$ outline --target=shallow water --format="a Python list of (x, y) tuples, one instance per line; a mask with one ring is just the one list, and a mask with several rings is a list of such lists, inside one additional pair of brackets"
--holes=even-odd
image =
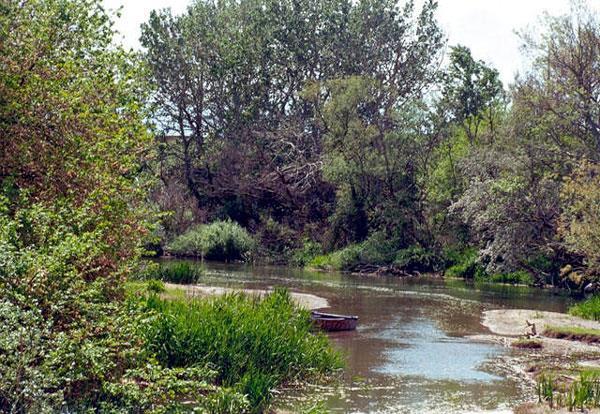
[(207, 271), (201, 283), (216, 286), (259, 288), (284, 286), (294, 291), (310, 293), (327, 298), (332, 312), (359, 315), (359, 325), (356, 331), (330, 334), (334, 343), (346, 356), (347, 366), (340, 380), (329, 386), (321, 385), (302, 390), (285, 390), (279, 401), (280, 407), (296, 409), (300, 406), (309, 406), (317, 401), (334, 413), (454, 413), (508, 410), (513, 406), (532, 397), (531, 391), (505, 369), (502, 362), (511, 350), (498, 345), (474, 342), (467, 336), (488, 332), (480, 323), (482, 310), (501, 308), (524, 308), (564, 312), (569, 303), (569, 298), (543, 291), (521, 287), (497, 286), (472, 286), (458, 280), (381, 278), (334, 273), (311, 272), (281, 267), (249, 267), (207, 263)]

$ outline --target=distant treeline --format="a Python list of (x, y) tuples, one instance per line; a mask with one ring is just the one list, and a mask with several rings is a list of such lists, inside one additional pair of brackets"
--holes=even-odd
[(598, 16), (576, 1), (569, 16), (546, 17), (541, 31), (520, 34), (530, 67), (506, 89), (500, 81), (498, 71), (473, 56), (467, 46), (448, 46), (435, 17), (436, 1), (426, 1), (421, 9), (394, 1), (305, 0), (293, 1), (255, 0), (250, 1), (197, 1), (180, 17), (167, 10), (153, 13), (143, 28), (142, 42), (152, 87), (151, 102), (158, 125), (159, 157), (155, 167), (160, 179), (152, 198), (161, 210), (173, 212), (162, 220), (160, 235), (164, 244), (196, 224), (231, 218), (256, 236), (264, 257), (286, 262), (306, 243), (317, 243), (324, 254), (374, 238), (387, 240), (395, 251), (420, 248), (433, 252), (476, 250), (476, 261), (489, 274), (525, 271), (539, 281), (558, 283), (560, 267), (570, 263), (574, 279), (597, 276), (600, 263), (600, 25)]

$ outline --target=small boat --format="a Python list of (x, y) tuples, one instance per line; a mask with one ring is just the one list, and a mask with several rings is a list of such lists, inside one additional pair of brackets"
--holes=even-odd
[(356, 328), (358, 321), (358, 316), (341, 315), (335, 314), (324, 313), (316, 311), (312, 311), (311, 316), (314, 326), (315, 326), (325, 331), (344, 331), (357, 329)]

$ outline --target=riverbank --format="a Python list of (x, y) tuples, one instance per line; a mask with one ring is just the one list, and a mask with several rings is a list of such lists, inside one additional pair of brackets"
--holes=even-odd
[[(493, 342), (515, 349), (508, 365), (515, 375), (530, 383), (532, 389), (531, 402), (515, 407), (515, 414), (535, 414), (568, 412), (560, 408), (550, 408), (547, 404), (537, 402), (540, 396), (534, 392), (543, 378), (552, 380), (556, 388), (553, 392), (559, 393), (568, 389), (570, 385), (577, 380), (582, 372), (597, 372), (600, 368), (600, 345), (579, 340), (553, 338), (548, 329), (574, 329), (593, 331), (600, 329), (600, 322), (587, 320), (566, 314), (554, 312), (516, 309), (484, 310), (481, 323), (489, 330), (490, 334), (470, 336), (475, 340)], [(587, 412), (600, 412), (596, 410)]]
[[(207, 286), (198, 284), (192, 285), (185, 285), (166, 283), (165, 286), (168, 290), (179, 290), (185, 292), (185, 296), (194, 297), (223, 296), (227, 294), (242, 293), (246, 294), (250, 296), (263, 297), (273, 292), (273, 289), (239, 289), (220, 287)], [(308, 310), (315, 310), (330, 307), (327, 299), (315, 295), (304, 293), (290, 292), (291, 300), (299, 307)]]

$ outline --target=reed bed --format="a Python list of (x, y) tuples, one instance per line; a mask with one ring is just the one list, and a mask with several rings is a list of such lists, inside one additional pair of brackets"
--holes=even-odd
[(341, 356), (332, 349), (326, 336), (312, 333), (309, 312), (295, 308), (288, 291), (278, 290), (262, 298), (251, 297), (243, 294), (232, 294), (214, 298), (163, 300), (156, 294), (147, 300), (148, 309), (155, 311), (156, 317), (147, 325), (145, 334), (149, 350), (154, 353), (160, 362), (168, 367), (209, 366), (217, 370), (217, 383), (225, 387), (232, 387), (247, 396), (254, 411), (259, 412), (268, 405), (274, 388), (286, 382), (302, 380), (326, 375), (342, 366)]

